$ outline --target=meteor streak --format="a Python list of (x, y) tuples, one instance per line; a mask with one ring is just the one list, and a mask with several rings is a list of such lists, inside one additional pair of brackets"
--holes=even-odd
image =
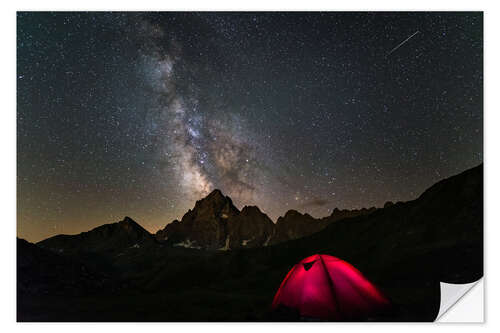
[(387, 57), (402, 46), (403, 45), (409, 40), (417, 34), (420, 32), (418, 31), (417, 31), (411, 35), (395, 47), (388, 53), (386, 57)]

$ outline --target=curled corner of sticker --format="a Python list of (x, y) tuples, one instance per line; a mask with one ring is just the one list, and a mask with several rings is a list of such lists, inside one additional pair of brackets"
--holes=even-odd
[(440, 290), (441, 294), (440, 303), (440, 309), (435, 321), (441, 322), (448, 321), (443, 319), (445, 318), (440, 318), (452, 307), (459, 302), (462, 297), (466, 294), (476, 285), (480, 282), (482, 283), (482, 278), (479, 280), (471, 283), (465, 284), (455, 284), (440, 282)]

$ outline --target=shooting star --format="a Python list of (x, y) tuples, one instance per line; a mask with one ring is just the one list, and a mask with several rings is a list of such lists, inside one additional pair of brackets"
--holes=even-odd
[(411, 35), (395, 47), (385, 56), (387, 57), (392, 54), (392, 53), (398, 49), (403, 45), (409, 40), (420, 32), (421, 31), (417, 31)]

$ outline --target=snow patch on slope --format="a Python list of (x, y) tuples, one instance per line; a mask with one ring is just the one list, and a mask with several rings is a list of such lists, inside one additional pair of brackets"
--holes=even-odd
[(196, 249), (201, 249), (201, 247), (195, 245), (196, 241), (192, 241), (188, 239), (185, 240), (185, 241), (177, 243), (176, 243), (172, 246), (181, 247)]
[(241, 245), (243, 246), (247, 246), (248, 242), (252, 241), (253, 239), (252, 237), (251, 239), (245, 240), (242, 241)]
[(220, 250), (225, 251), (229, 250), (229, 243), (230, 241), (229, 236), (227, 236), (225, 242), (225, 246), (219, 249)]

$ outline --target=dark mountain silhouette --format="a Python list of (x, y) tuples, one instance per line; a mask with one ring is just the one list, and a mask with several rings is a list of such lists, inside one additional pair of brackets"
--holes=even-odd
[(271, 240), (271, 244), (274, 244), (307, 236), (324, 228), (329, 222), (325, 220), (317, 220), (308, 214), (302, 214), (295, 210), (288, 210), (284, 217), (279, 217), (276, 223), (275, 231)]
[(227, 227), (229, 219), (239, 214), (239, 210), (234, 206), (230, 198), (222, 194), (220, 190), (213, 190), (207, 197), (196, 202), (195, 207), (187, 212), (180, 221), (175, 221), (167, 226), (156, 234), (156, 239), (168, 241), (169, 244), (180, 246), (197, 248), (214, 249), (224, 248), (228, 232)]
[[(22, 250), (18, 250), (18, 320), (25, 321), (251, 321), (299, 320), (291, 317), (282, 318), (269, 311), (274, 294), (288, 271), (300, 260), (317, 253), (332, 255), (347, 261), (356, 267), (388, 297), (392, 305), (390, 311), (370, 320), (395, 321), (433, 321), (438, 313), (440, 300), (440, 281), (451, 283), (470, 283), (483, 276), (483, 169), (481, 165), (460, 174), (438, 182), (413, 201), (390, 204), (366, 214), (342, 218), (329, 223), (321, 230), (308, 236), (267, 246), (239, 246), (248, 236), (245, 225), (255, 218), (263, 221), (254, 224), (270, 225), (256, 208), (248, 208), (239, 213), (221, 193), (213, 193), (213, 197), (200, 200), (178, 225), (194, 225), (189, 228), (172, 233), (173, 240), (159, 241), (133, 224), (128, 227), (118, 224), (104, 226), (83, 234), (72, 236), (55, 236), (36, 245), (22, 242)], [(78, 287), (80, 277), (76, 263), (85, 265), (90, 271), (108, 274), (108, 285), (119, 286), (113, 291)], [(230, 251), (200, 250), (170, 245), (183, 240), (189, 234), (191, 240), (212, 249), (222, 248), (233, 239), (235, 249)], [(260, 243), (269, 234), (263, 226), (254, 231)], [(301, 213), (286, 213), (281, 223), (300, 219)], [(210, 236), (192, 235), (191, 230), (205, 230)], [(54, 262), (59, 268), (52, 273), (50, 267)], [(197, 224), (207, 220), (210, 228)], [(306, 216), (304, 223), (317, 223)], [(235, 229), (230, 222), (230, 218), (235, 218)], [(43, 278), (30, 279), (33, 274)], [(229, 220), (222, 224), (220, 219)]]
[(240, 213), (228, 219), (228, 231), (226, 243), (228, 249), (234, 249), (242, 247), (253, 247), (264, 246), (268, 244), (274, 230), (274, 224), (266, 214), (262, 213), (258, 207), (254, 206), (245, 206)]
[(374, 207), (369, 209), (364, 208), (359, 210), (349, 210), (345, 209), (341, 210), (335, 208), (330, 216), (319, 219), (314, 218), (308, 214), (302, 214), (294, 210), (289, 210), (284, 217), (279, 217), (276, 224), (270, 243), (275, 244), (308, 236), (323, 229), (331, 223), (346, 218), (369, 214), (377, 210)]
[(118, 251), (125, 248), (132, 247), (149, 246), (155, 243), (154, 238), (149, 232), (129, 217), (125, 217), (122, 221), (116, 223), (106, 224), (93, 229), (87, 232), (83, 232), (77, 235), (57, 235), (36, 243), (42, 248), (49, 249), (55, 252), (63, 254), (70, 254), (86, 252)]
[(220, 190), (216, 189), (205, 198), (196, 202), (195, 207), (187, 212), (180, 221), (176, 220), (157, 232), (155, 236), (158, 241), (164, 241), (171, 245), (200, 249), (236, 249), (242, 247), (254, 247), (265, 246), (303, 237), (319, 231), (332, 222), (348, 217), (369, 214), (376, 210), (375, 208), (356, 210), (340, 210), (336, 208), (330, 216), (320, 219), (316, 219), (307, 214), (302, 214), (294, 210), (289, 210), (284, 217), (278, 218), (276, 225), (256, 206), (245, 206), (241, 212), (233, 205), (231, 200), (228, 196), (224, 196)]

